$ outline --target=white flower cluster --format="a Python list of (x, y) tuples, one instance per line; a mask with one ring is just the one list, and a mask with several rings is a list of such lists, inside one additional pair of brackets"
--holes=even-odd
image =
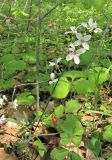
[(55, 62), (53, 62), (49, 61), (49, 66), (54, 66), (58, 65), (58, 64), (61, 60), (63, 58), (58, 58), (58, 60), (57, 58)]
[(91, 32), (98, 33), (98, 32), (102, 32), (102, 29), (98, 28), (97, 25), (96, 21), (94, 22), (92, 17), (91, 17), (88, 22), (88, 23), (83, 22), (81, 25), (86, 28)]
[[(80, 55), (84, 54), (86, 51), (90, 49), (89, 44), (89, 39), (90, 41), (92, 37), (90, 33), (95, 33), (102, 32), (102, 30), (101, 29), (97, 27), (97, 24), (95, 20), (95, 23), (93, 19), (91, 16), (89, 20), (86, 24), (85, 22), (82, 23), (77, 27), (74, 26), (70, 27), (70, 31), (64, 33), (66, 34), (70, 34), (75, 35), (77, 39), (74, 43), (70, 43), (69, 48), (69, 53), (66, 57), (66, 61), (69, 61), (73, 59), (75, 64), (77, 64), (77, 66), (80, 62)], [(51, 73), (50, 75), (50, 79), (49, 84), (56, 83), (58, 80), (58, 78), (56, 78), (55, 73)], [(83, 34), (79, 33), (78, 30), (79, 29), (83, 28), (82, 27), (86, 28), (89, 33), (89, 34), (86, 35), (86, 33), (83, 37)], [(61, 60), (61, 58), (59, 58), (54, 62), (49, 62), (49, 66), (53, 67), (54, 66), (58, 66), (58, 64)]]
[[(50, 79), (51, 79), (49, 82), (49, 84), (52, 84), (57, 82), (58, 81), (58, 77), (57, 79), (55, 73), (51, 73), (50, 75)], [(58, 66), (59, 62), (63, 59), (61, 58), (59, 58), (54, 61), (56, 62), (53, 62), (49, 61), (49, 66), (51, 67)]]
[(7, 98), (4, 94), (2, 99), (1, 97), (0, 100), (0, 108), (4, 103), (4, 101), (7, 101)]
[(3, 124), (6, 119), (5, 120), (5, 115), (2, 115), (0, 118), (0, 124)]
[[(3, 106), (5, 101), (8, 101), (6, 96), (4, 94), (2, 98), (0, 98), (0, 107), (2, 107)], [(0, 124), (3, 124), (4, 123), (6, 119), (4, 113), (0, 118)], [(17, 109), (18, 103), (17, 105), (17, 100), (16, 98), (13, 102), (13, 108), (16, 109)]]
[[(83, 23), (77, 27), (74, 27), (76, 26), (69, 28), (72, 30), (70, 31), (65, 33), (65, 34), (72, 33), (70, 34), (75, 34), (77, 39), (75, 42), (70, 44), (70, 48), (69, 49), (70, 53), (66, 56), (66, 60), (69, 61), (73, 59), (75, 64), (79, 64), (80, 62), (80, 55), (84, 53), (88, 50), (89, 50), (89, 45), (88, 43), (91, 38), (91, 35), (89, 34), (84, 36), (80, 33), (78, 33), (77, 29), (82, 26), (88, 29), (90, 33), (91, 32), (98, 33), (98, 32), (102, 32), (103, 31), (99, 28), (97, 28), (97, 23), (93, 21), (93, 18), (91, 17), (88, 22), (89, 23)], [(78, 47), (81, 46), (83, 47), (76, 49), (76, 47)]]

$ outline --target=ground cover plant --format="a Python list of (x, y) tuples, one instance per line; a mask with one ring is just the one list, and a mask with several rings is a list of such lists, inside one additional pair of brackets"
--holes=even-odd
[(112, 15), (112, 0), (65, 0), (59, 1), (37, 0), (1, 0), (0, 3), (0, 149), (4, 148), (5, 152), (12, 156), (11, 153), (16, 154), (12, 157), (22, 160), (82, 160), (86, 159), (91, 160), (99, 159), (104, 160), (112, 160), (112, 71)]

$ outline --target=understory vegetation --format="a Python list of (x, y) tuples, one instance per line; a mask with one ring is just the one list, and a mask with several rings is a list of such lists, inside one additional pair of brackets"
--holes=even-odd
[(4, 148), (9, 155), (13, 152), (19, 160), (105, 160), (112, 160), (112, 0), (37, 0), (0, 0), (0, 148)]

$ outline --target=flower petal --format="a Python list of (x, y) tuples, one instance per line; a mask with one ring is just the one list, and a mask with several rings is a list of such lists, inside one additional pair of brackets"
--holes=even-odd
[(94, 22), (93, 23), (93, 18), (91, 16), (88, 22), (89, 26), (93, 26)]
[(72, 31), (67, 31), (69, 32), (65, 32), (65, 34), (72, 34)]
[(55, 79), (55, 75), (56, 74), (52, 73), (50, 75), (51, 80), (54, 80)]
[(81, 48), (76, 51), (76, 53), (80, 55), (86, 52), (86, 49), (85, 48)]
[(79, 40), (78, 40), (74, 42), (74, 46), (78, 46), (81, 45), (81, 41)]
[(79, 64), (80, 62), (79, 56), (78, 55), (74, 55), (74, 60), (75, 64)]
[(88, 50), (89, 50), (89, 44), (85, 42), (82, 43), (82, 44), (85, 49)]
[(83, 38), (81, 33), (77, 33), (76, 35), (77, 39), (81, 40)]
[(53, 83), (55, 83), (59, 80), (57, 79), (55, 79), (54, 78)]
[(0, 98), (0, 105), (4, 105), (3, 104), (4, 99)]
[(49, 60), (49, 66), (55, 66), (56, 65), (55, 62), (50, 62)]
[(94, 31), (95, 33), (102, 32), (102, 29), (98, 28), (97, 27)]
[(66, 61), (69, 61), (73, 59), (74, 55), (75, 54), (71, 53), (66, 56)]
[(74, 52), (75, 48), (75, 47), (74, 43), (71, 43), (70, 46), (71, 48), (68, 49), (73, 52)]
[(61, 60), (62, 58), (61, 57), (57, 59), (56, 61), (57, 65)]
[(88, 27), (87, 23), (84, 22), (80, 24), (82, 25), (82, 26), (86, 28), (88, 28)]
[(49, 84), (52, 84), (53, 82), (54, 81), (49, 81)]
[(71, 29), (71, 30), (73, 34), (76, 33), (77, 33), (77, 28), (74, 26), (69, 28)]
[(89, 41), (91, 39), (91, 35), (88, 35), (84, 36), (84, 41)]

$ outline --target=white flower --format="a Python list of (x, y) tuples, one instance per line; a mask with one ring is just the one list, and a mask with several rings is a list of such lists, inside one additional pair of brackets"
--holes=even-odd
[(65, 34), (70, 34), (68, 33), (72, 34), (76, 34), (77, 33), (77, 29), (78, 27), (73, 26), (71, 27), (70, 28), (71, 31), (65, 32)]
[(89, 44), (87, 42), (91, 39), (91, 35), (87, 35), (83, 37), (81, 33), (77, 33), (76, 36), (78, 40), (74, 42), (74, 46), (78, 46), (81, 45), (87, 50), (89, 50)]
[(7, 98), (4, 94), (3, 96), (3, 100), (6, 100), (7, 102)]
[(54, 62), (50, 62), (49, 60), (49, 66), (55, 66), (57, 64)]
[(80, 58), (79, 58), (81, 54), (85, 53), (86, 51), (86, 49), (82, 48), (81, 48), (77, 50), (75, 48), (74, 44), (72, 43), (71, 42), (70, 47), (69, 49), (71, 53), (66, 56), (66, 60), (69, 61), (73, 59), (75, 64), (79, 64), (80, 62)]
[(55, 79), (55, 74), (53, 73), (50, 74), (51, 81), (49, 81), (49, 84), (55, 83), (59, 80), (57, 79)]
[(57, 59), (56, 61), (57, 65), (61, 60), (62, 58), (61, 57)]
[(0, 106), (4, 105), (3, 104), (4, 99), (0, 98)]
[(13, 102), (13, 108), (16, 109), (17, 109), (18, 105), (17, 103), (17, 99), (16, 98)]
[(91, 16), (88, 22), (89, 23), (82, 23), (82, 27), (83, 26), (91, 31), (96, 33), (101, 32), (102, 32), (102, 29), (98, 28), (97, 25), (96, 21), (94, 22), (92, 17)]
[(58, 65), (58, 64), (61, 60), (63, 58), (59, 58), (54, 62), (49, 62), (49, 66), (53, 66)]
[(3, 114), (0, 118), (0, 125), (1, 123), (2, 125), (5, 120), (5, 116)]

